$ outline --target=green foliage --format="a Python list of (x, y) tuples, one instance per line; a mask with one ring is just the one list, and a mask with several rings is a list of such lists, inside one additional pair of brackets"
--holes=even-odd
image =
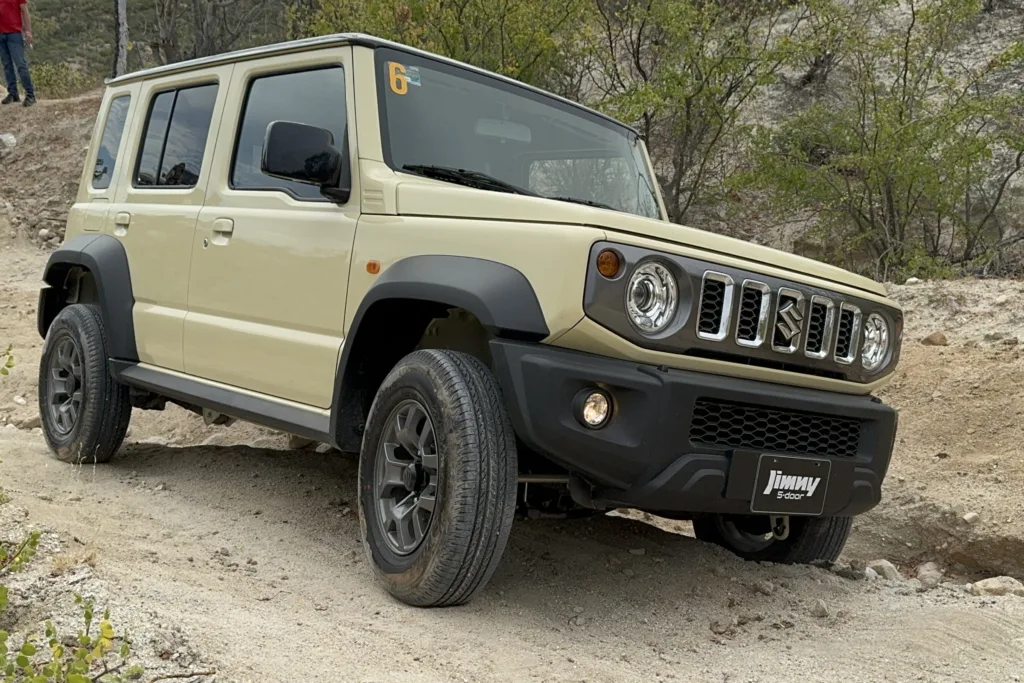
[(95, 619), (95, 608), (93, 599), (75, 595), (75, 601), (81, 610), (83, 627), (73, 640), (62, 638), (50, 621), (46, 621), (44, 636), (29, 636), (18, 646), (11, 643), (9, 634), (0, 630), (0, 679), (5, 683), (120, 683), (139, 678), (142, 668), (130, 664), (131, 642), (127, 634), (117, 634), (110, 621), (109, 611), (104, 613), (98, 624)]
[(9, 374), (9, 370), (14, 367), (14, 357), (12, 353), (13, 346), (8, 344), (8, 347), (0, 353), (0, 376), (5, 376)]
[(33, 67), (32, 79), (39, 94), (43, 98), (57, 99), (75, 96), (101, 85), (101, 81), (97, 78), (89, 76), (65, 63), (44, 63)]
[(555, 3), (542, 0), (519, 0), (512, 2), (492, 0), (382, 0), (320, 0), (312, 10), (293, 8), (294, 32), (298, 35), (318, 35), (344, 31), (360, 31), (438, 53), (530, 83), (558, 89), (558, 79), (566, 72), (579, 50), (578, 39), (587, 28), (585, 21), (591, 0), (564, 0)]
[(878, 277), (934, 274), (985, 262), (1007, 237), (1001, 218), (1009, 181), (1021, 170), (1024, 159), (1024, 134), (1019, 117), (1024, 98), (1020, 91), (1000, 92), (996, 86), (1008, 68), (1024, 66), (1024, 43), (1017, 43), (991, 59), (981, 61), (959, 49), (980, 8), (978, 0), (875, 1), (821, 6), (827, 22), (839, 27), (845, 52), (831, 90), (776, 128), (761, 127), (754, 139), (752, 171), (740, 180), (743, 186), (766, 190), (775, 213), (784, 218), (798, 210), (813, 212), (818, 233), (848, 253), (859, 251)]
[[(127, 633), (118, 634), (111, 623), (109, 611), (104, 612), (100, 621), (96, 620), (94, 600), (75, 594), (75, 602), (81, 610), (82, 626), (73, 640), (61, 636), (50, 621), (46, 621), (44, 635), (31, 634), (16, 644), (9, 633), (0, 628), (0, 683), (122, 683), (139, 678), (143, 672), (141, 667), (131, 664), (132, 644)], [(3, 581), (6, 576), (24, 569), (36, 554), (40, 536), (39, 531), (33, 531), (17, 543), (0, 543), (0, 615), (9, 605), (9, 591)]]

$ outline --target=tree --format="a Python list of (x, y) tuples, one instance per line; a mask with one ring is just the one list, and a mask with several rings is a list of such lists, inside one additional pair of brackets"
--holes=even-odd
[(776, 127), (762, 127), (755, 146), (753, 171), (746, 177), (747, 186), (767, 190), (771, 206), (782, 217), (809, 210), (817, 238), (827, 245), (835, 261), (857, 252), (871, 258), (875, 277), (920, 273), (950, 265), (961, 268), (989, 261), (997, 250), (1021, 238), (1008, 232), (1003, 216), (1009, 183), (1024, 167), (1024, 132), (1019, 113), (1024, 107), (1024, 95), (1018, 90), (999, 90), (1000, 79), (1009, 68), (1024, 66), (1024, 43), (1019, 42), (989, 60), (978, 60), (961, 44), (980, 8), (979, 0), (870, 0), (850, 5), (838, 2), (828, 9), (839, 24), (847, 49), (836, 85), (807, 108)]
[[(153, 50), (165, 64), (193, 58), (203, 57), (221, 53), (234, 49), (243, 39), (259, 36), (259, 42), (265, 42), (284, 35), (279, 16), (271, 20), (272, 13), (280, 11), (280, 4), (265, 0), (156, 0), (154, 7), (156, 36), (152, 43)], [(278, 28), (271, 29), (272, 24)]]
[(587, 29), (586, 18), (590, 0), (564, 0), (553, 3), (540, 0), (381, 0), (370, 2), (360, 0), (320, 0), (313, 8), (297, 15), (297, 33), (318, 35), (346, 31), (359, 31), (390, 39), (460, 60), (528, 83), (566, 93), (580, 88), (580, 82), (572, 74), (579, 72), (581, 36)]
[(127, 56), (129, 41), (127, 12), (126, 5), (128, 0), (114, 0), (115, 10), (115, 29), (113, 77), (117, 77), (123, 75), (127, 70)]
[(700, 201), (709, 186), (729, 173), (734, 143), (740, 136), (739, 118), (745, 105), (767, 84), (773, 83), (781, 67), (795, 55), (797, 35), (808, 14), (806, 7), (790, 7), (785, 2), (709, 2), (686, 0), (599, 0), (597, 6), (597, 42), (594, 48), (600, 59), (594, 87), (600, 94), (600, 106), (613, 115), (636, 124), (647, 139), (671, 219), (681, 223), (690, 208)]

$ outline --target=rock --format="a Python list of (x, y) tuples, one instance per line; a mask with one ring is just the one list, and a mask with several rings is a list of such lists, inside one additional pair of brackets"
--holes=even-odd
[(1008, 346), (1015, 346), (1019, 344), (1019, 339), (1016, 337), (1010, 337), (1002, 340), (1002, 344)]
[(154, 491), (166, 491), (167, 487), (165, 483), (159, 483), (154, 489)]
[(1004, 334), (1000, 332), (992, 332), (984, 334), (983, 340), (988, 342), (998, 341), (1004, 338)]
[(730, 633), (737, 624), (738, 623), (736, 619), (731, 617), (712, 620), (710, 623), (710, 630), (717, 635), (724, 635)]
[(632, 578), (635, 576), (635, 572), (632, 570), (627, 568), (622, 571), (623, 575), (628, 578)]
[(831, 613), (826, 603), (820, 599), (816, 599), (811, 609), (811, 616), (818, 618), (828, 618), (831, 614)]
[(872, 562), (867, 567), (878, 573), (883, 579), (891, 581), (901, 581), (903, 577), (894, 564), (884, 559), (880, 559)]
[(17, 139), (12, 133), (0, 133), (0, 153), (5, 154), (14, 150), (17, 145)]
[(578, 607), (574, 607), (574, 613), (578, 615), (583, 613), (584, 612), (584, 608), (577, 606)]
[(943, 578), (943, 573), (936, 563), (932, 562), (926, 562), (918, 567), (916, 573), (916, 577), (921, 583), (922, 587), (926, 590), (937, 587), (941, 582)]
[(775, 586), (771, 582), (766, 580), (758, 581), (755, 587), (758, 592), (764, 595), (768, 596), (772, 595), (775, 591)]
[(31, 434), (34, 435), (38, 436), (42, 435), (42, 428), (38, 427), (31, 430)]
[(724, 567), (719, 566), (715, 566), (712, 571), (715, 576), (720, 577), (724, 577), (726, 574)]
[(9, 423), (4, 426), (4, 430), (7, 431), (17, 431), (18, 428), (13, 423)]
[(948, 340), (944, 333), (940, 331), (936, 331), (921, 339), (921, 344), (927, 346), (948, 346)]
[(41, 416), (36, 415), (17, 422), (16, 425), (19, 429), (28, 430), (41, 427)]
[(865, 575), (868, 580), (877, 580), (881, 577), (875, 570), (870, 568), (865, 569)]
[(1001, 295), (994, 300), (994, 304), (1000, 306), (1004, 305), (1008, 303), (1009, 299), (1008, 295)]
[(169, 444), (168, 440), (162, 437), (156, 436), (151, 436), (140, 440), (136, 443), (147, 445), (167, 446)]
[(46, 228), (41, 228), (37, 234), (39, 239), (44, 241), (50, 239), (52, 233)]
[(26, 406), (27, 402), (25, 398), (19, 395), (13, 397), (13, 402), (20, 406)]
[(949, 453), (945, 452), (939, 452), (934, 455), (938, 459), (945, 459), (949, 457)]
[(973, 525), (980, 521), (980, 514), (973, 512), (969, 512), (962, 516), (962, 519), (965, 523)]
[(643, 548), (635, 548), (629, 550), (629, 554), (637, 556), (642, 556), (646, 554), (646, 550)]
[(904, 284), (907, 285), (916, 285), (921, 283), (923, 281), (919, 278), (915, 277), (911, 277), (906, 280)]
[(1000, 576), (982, 580), (974, 583), (971, 587), (971, 594), (978, 596), (999, 596), (1012, 595), (1024, 597), (1024, 585), (1019, 580), (1006, 576)]
[(302, 437), (294, 434), (289, 434), (288, 449), (297, 450), (304, 449), (315, 443), (315, 440)]
[(851, 580), (862, 580), (866, 578), (866, 572), (863, 570), (857, 569), (851, 566), (843, 565), (836, 565), (833, 569), (833, 573), (843, 578)]
[(315, 447), (315, 452), (319, 454), (325, 454), (331, 451), (334, 448), (330, 444), (324, 443), (320, 443)]

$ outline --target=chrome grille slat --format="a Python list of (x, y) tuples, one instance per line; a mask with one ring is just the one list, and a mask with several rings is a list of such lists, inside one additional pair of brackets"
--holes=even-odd
[(840, 306), (839, 321), (834, 352), (834, 362), (844, 365), (849, 365), (853, 363), (858, 351), (860, 330), (862, 322), (862, 313), (858, 307), (844, 302)]
[(767, 284), (749, 279), (741, 283), (740, 306), (736, 334), (736, 343), (741, 346), (752, 348), (758, 348), (763, 345), (766, 338), (772, 298), (770, 289)]
[(703, 274), (697, 321), (697, 336), (702, 339), (713, 341), (721, 341), (725, 339), (729, 332), (732, 315), (733, 297), (735, 287), (733, 279), (729, 275), (713, 271), (707, 271)]
[(813, 295), (810, 301), (810, 319), (808, 325), (807, 337), (805, 349), (805, 355), (810, 358), (823, 359), (827, 357), (832, 346), (832, 339), (835, 327), (835, 304), (831, 299), (818, 295)]

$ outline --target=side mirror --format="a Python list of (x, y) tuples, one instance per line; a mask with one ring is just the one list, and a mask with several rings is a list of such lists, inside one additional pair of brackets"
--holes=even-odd
[(285, 121), (275, 121), (268, 126), (264, 142), (261, 164), (261, 171), (269, 176), (319, 186), (330, 199), (347, 201), (348, 191), (338, 186), (344, 170), (344, 158), (342, 152), (335, 147), (332, 133), (324, 129), (304, 124)]

